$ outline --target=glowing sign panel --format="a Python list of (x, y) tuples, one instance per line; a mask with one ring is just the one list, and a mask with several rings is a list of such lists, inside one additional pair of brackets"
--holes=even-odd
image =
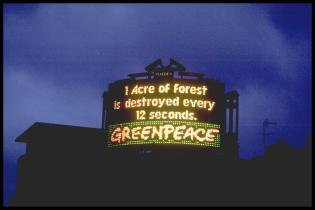
[(109, 129), (111, 145), (110, 146), (120, 145), (141, 144), (146, 144), (150, 143), (163, 144), (167, 143), (172, 144), (185, 144), (207, 146), (220, 147), (219, 125), (203, 123), (199, 123), (180, 121), (143, 121), (141, 122), (134, 122), (121, 124), (111, 125)]
[(109, 142), (108, 147), (123, 146), (137, 144), (173, 144), (194, 145), (217, 148), (220, 147), (220, 135), (222, 129), (224, 114), (224, 89), (223, 84), (217, 82), (206, 80), (198, 81), (194, 80), (172, 79), (171, 81), (141, 80), (122, 80), (111, 84), (108, 93), (108, 104), (106, 112), (107, 118), (106, 122)]

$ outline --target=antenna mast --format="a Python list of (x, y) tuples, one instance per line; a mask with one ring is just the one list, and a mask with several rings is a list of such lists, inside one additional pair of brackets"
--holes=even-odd
[(269, 125), (276, 125), (276, 122), (271, 122), (267, 120), (269, 119), (265, 119), (263, 122), (263, 133), (262, 131), (263, 138), (263, 142), (264, 154), (266, 150), (266, 136), (269, 135), (273, 134), (273, 132), (269, 132), (269, 134), (266, 130)]

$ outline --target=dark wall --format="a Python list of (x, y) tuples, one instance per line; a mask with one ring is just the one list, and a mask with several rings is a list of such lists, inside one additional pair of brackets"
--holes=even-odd
[[(233, 206), (237, 205), (246, 206), (300, 206), (311, 205), (311, 179), (310, 154), (305, 150), (285, 152), (282, 147), (266, 157), (248, 161), (228, 159), (223, 156), (214, 156), (200, 150), (175, 150), (171, 149), (154, 151), (131, 149), (108, 149), (104, 147), (103, 130), (97, 129), (86, 132), (85, 128), (62, 130), (68, 140), (52, 139), (48, 136), (41, 140), (28, 138), (28, 152), (19, 159), (18, 167), (17, 194), (12, 198), (11, 206), (127, 206), (131, 205), (142, 206)], [(51, 128), (51, 132), (58, 132), (59, 129)], [(37, 128), (36, 132), (40, 132), (41, 128)], [(77, 138), (79, 133), (82, 138)], [(48, 135), (48, 130), (44, 129)], [(88, 132), (90, 136), (85, 136)]]

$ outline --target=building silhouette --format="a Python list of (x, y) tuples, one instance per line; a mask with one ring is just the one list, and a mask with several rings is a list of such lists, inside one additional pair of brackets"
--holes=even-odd
[[(26, 144), (26, 153), (18, 159), (17, 184), (16, 195), (11, 198), (10, 206), (232, 206), (239, 205), (246, 206), (257, 205), (261, 206), (276, 205), (310, 205), (311, 200), (309, 168), (307, 163), (301, 165), (302, 157), (298, 163), (279, 169), (285, 160), (276, 163), (273, 156), (269, 159), (259, 159), (251, 161), (244, 161), (238, 160), (238, 99), (239, 95), (235, 90), (225, 94), (226, 106), (224, 110), (224, 120), (228, 109), (227, 131), (222, 141), (223, 151), (209, 153), (209, 149), (198, 147), (177, 147), (170, 145), (164, 145), (148, 147), (143, 146), (108, 148), (106, 139), (108, 118), (107, 91), (103, 95), (103, 101), (102, 128), (91, 128), (36, 122), (16, 139), (17, 142)], [(203, 75), (187, 73), (183, 66), (172, 60), (169, 66), (165, 67), (161, 66), (161, 62), (158, 60), (146, 68), (147, 73), (139, 73), (130, 75), (130, 79), (135, 80), (138, 76), (143, 77), (165, 79), (164, 75), (169, 79), (175, 76), (171, 68), (178, 68), (181, 73), (180, 77), (192, 76), (202, 80)], [(156, 65), (163, 69), (156, 72)], [(295, 156), (303, 157), (304, 153), (300, 153)], [(287, 178), (282, 180), (282, 175)], [(233, 118), (235, 112), (236, 119)]]

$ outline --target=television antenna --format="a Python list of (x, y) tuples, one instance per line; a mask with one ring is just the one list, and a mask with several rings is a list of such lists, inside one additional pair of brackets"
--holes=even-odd
[(267, 119), (266, 118), (263, 122), (263, 130), (262, 134), (263, 136), (263, 140), (264, 154), (266, 150), (266, 137), (274, 133), (275, 132), (267, 132), (267, 127), (269, 127), (270, 125), (274, 125), (278, 124), (275, 122), (271, 122)]

